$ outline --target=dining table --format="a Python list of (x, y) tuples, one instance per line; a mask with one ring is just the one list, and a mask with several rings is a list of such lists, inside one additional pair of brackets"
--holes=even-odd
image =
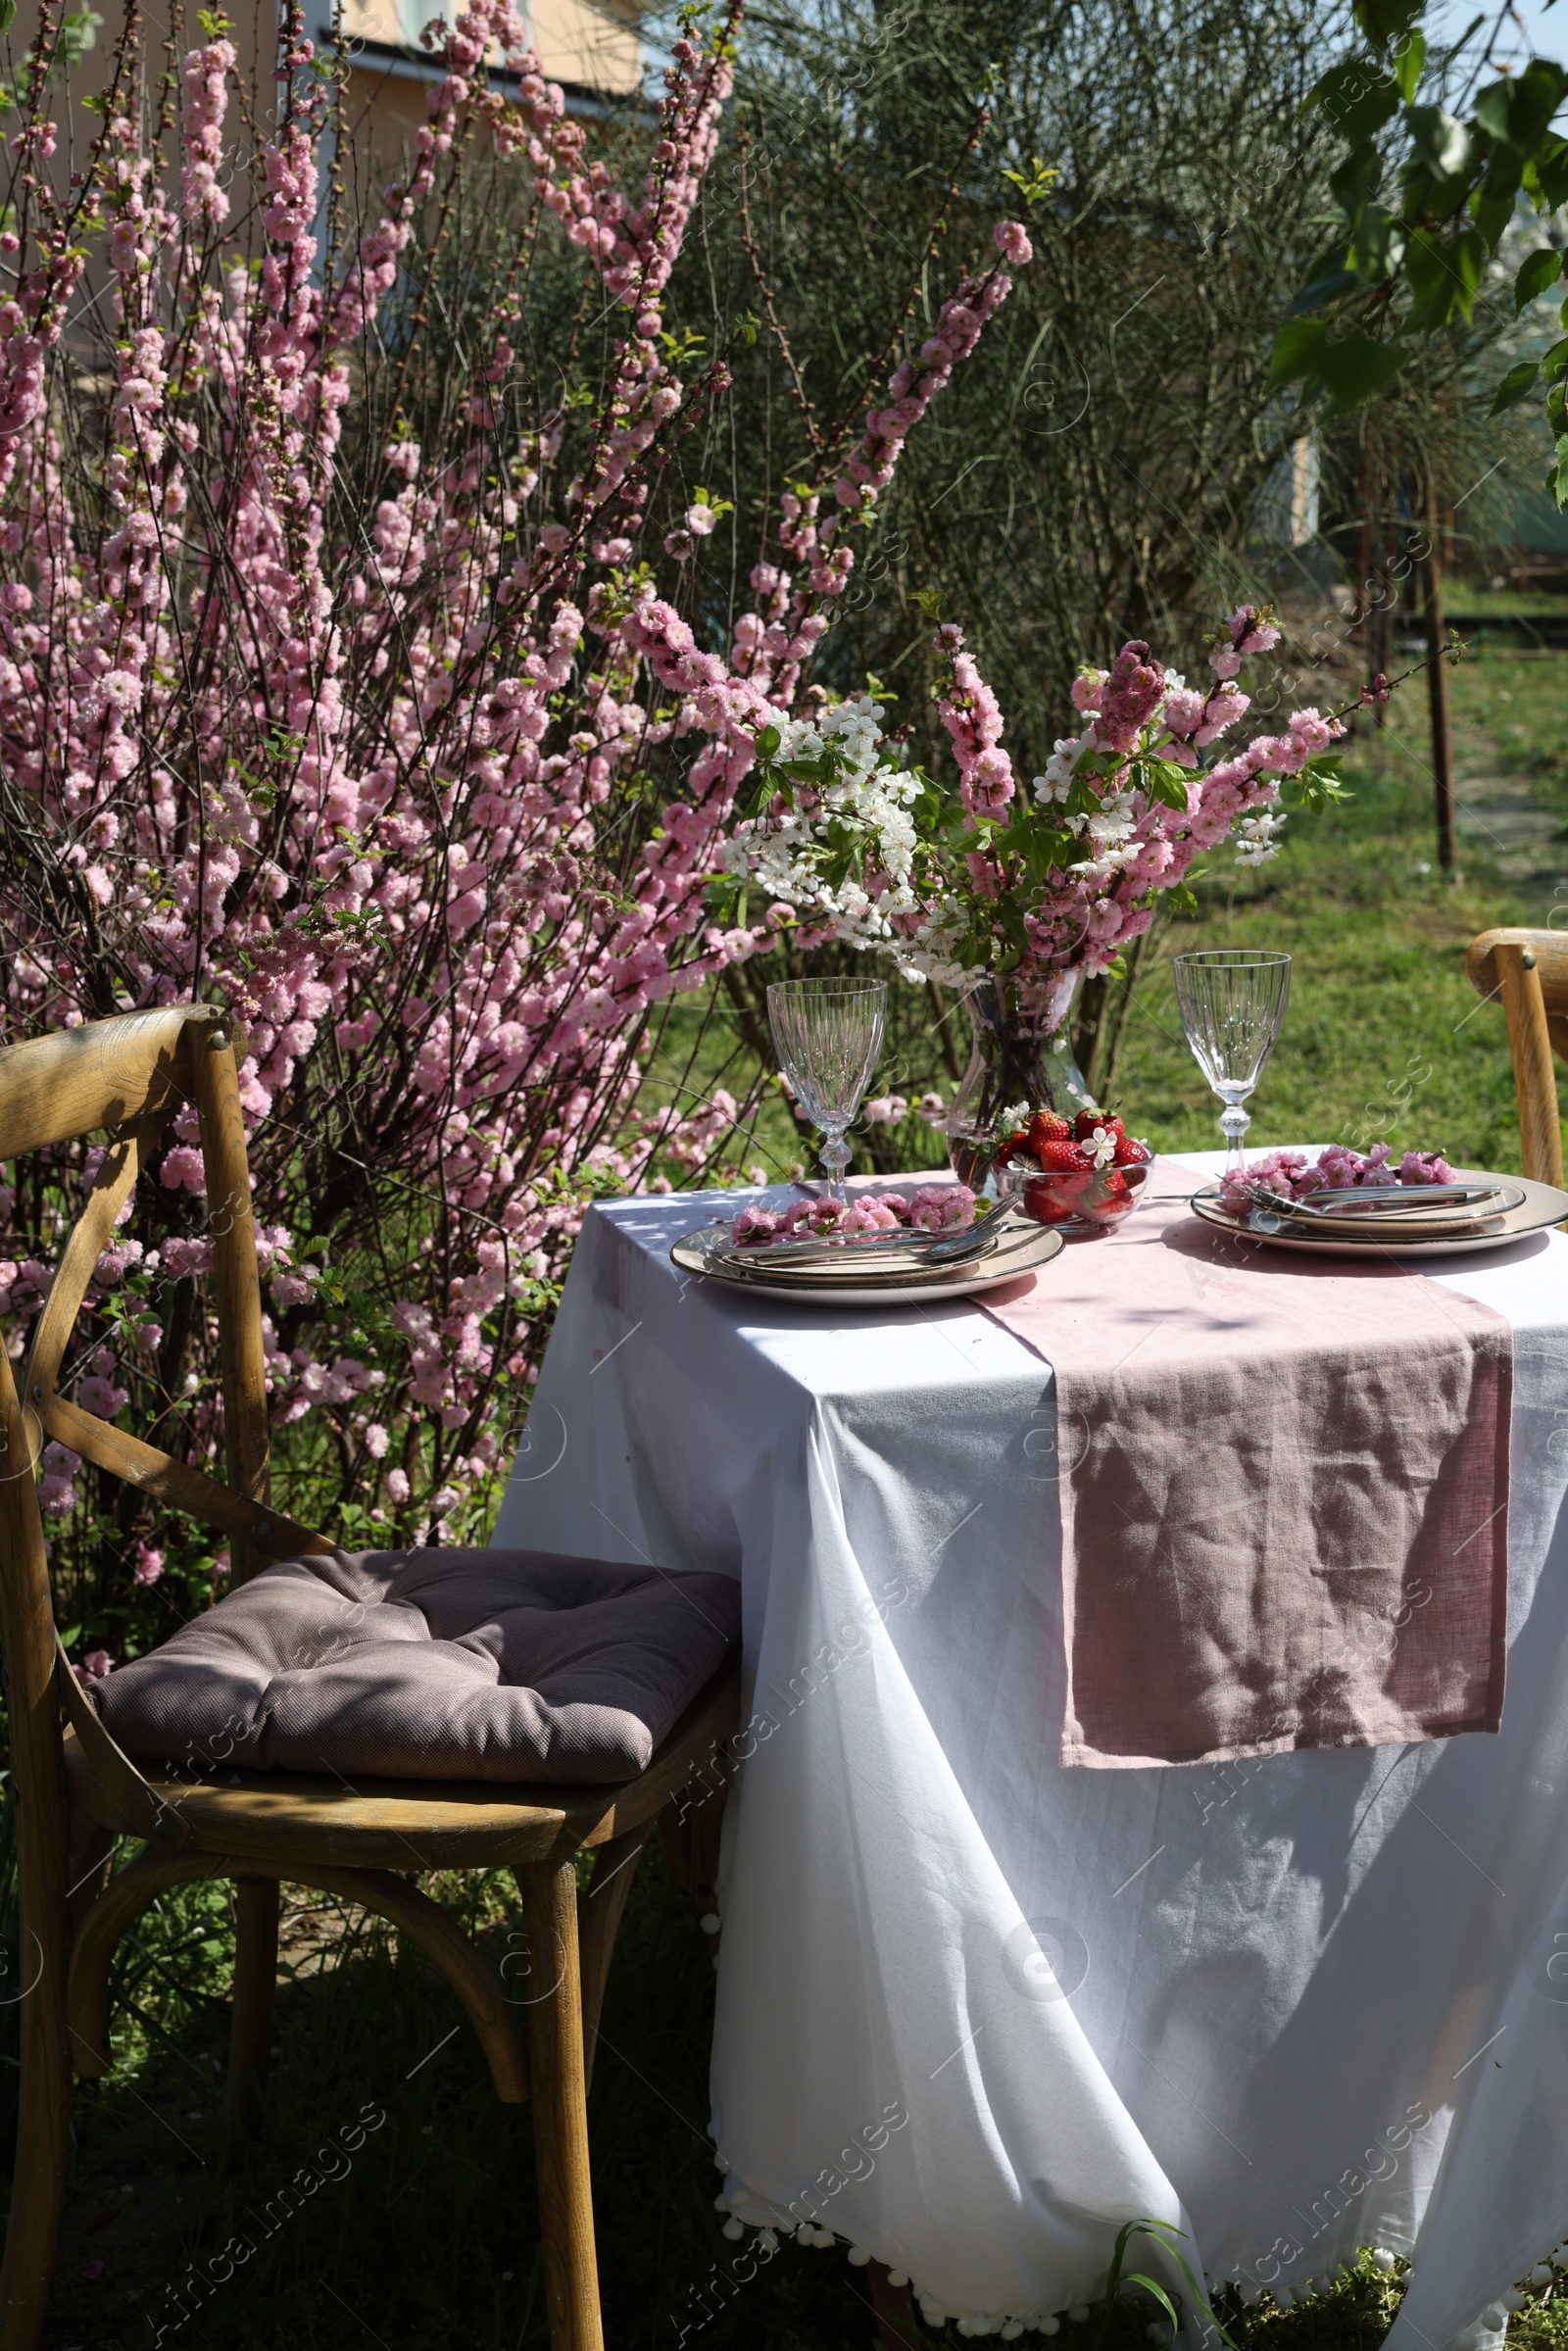
[[(1568, 2234), (1568, 1242), (1561, 1229), (1420, 1263), (1420, 1278), (1512, 1346), (1494, 1692), (1471, 1730), (1343, 1742), (1089, 1768), (1065, 1740), (1064, 1508), (1083, 1449), (1063, 1409), (1048, 1335), (1054, 1281), (1094, 1282), (1138, 1226), (1076, 1241), (1031, 1276), (1048, 1338), (1027, 1341), (974, 1296), (858, 1305), (765, 1297), (677, 1268), (670, 1247), (703, 1221), (790, 1191), (642, 1195), (588, 1209), (492, 1541), (737, 1577), (743, 1593), (744, 1699), (724, 1798), (710, 2088), (716, 2228), (780, 2241), (780, 2259), (876, 2261), (962, 2333), (1049, 2332), (1102, 2289), (1119, 2229), (1162, 2222), (1127, 2258), (1147, 2271), (1172, 2243), (1212, 2286), (1288, 2302), (1371, 2246), (1411, 2265), (1390, 2340), (1401, 2351), (1439, 2351), (1497, 2335), (1497, 2298)], [(1238, 1292), (1195, 1277), (1186, 1310), (1220, 1349)], [(1162, 1164), (1198, 1188), (1223, 1160), (1196, 1152)], [(1163, 1691), (1160, 1647), (1144, 1645), (1152, 1720)]]

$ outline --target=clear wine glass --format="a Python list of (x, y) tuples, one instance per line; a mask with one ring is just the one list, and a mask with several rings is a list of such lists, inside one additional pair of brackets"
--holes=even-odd
[(843, 1173), (853, 1155), (843, 1137), (858, 1111), (881, 1051), (886, 1015), (887, 982), (879, 980), (804, 979), (773, 983), (766, 989), (770, 1027), (779, 1061), (808, 1118), (825, 1136), (818, 1154), (828, 1177), (828, 1196), (841, 1202), (845, 1200)]
[(1251, 1121), (1243, 1104), (1253, 1090), (1282, 1026), (1289, 996), (1291, 957), (1286, 954), (1260, 949), (1196, 951), (1174, 957), (1178, 1002), (1187, 1041), (1209, 1086), (1225, 1104), (1219, 1123), (1227, 1142), (1227, 1172), (1239, 1171), (1244, 1161), (1243, 1139)]

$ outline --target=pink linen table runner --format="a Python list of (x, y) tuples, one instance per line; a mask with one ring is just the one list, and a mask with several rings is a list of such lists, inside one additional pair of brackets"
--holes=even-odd
[(1225, 1760), (1299, 1747), (1365, 1746), (1497, 1730), (1503, 1702), (1512, 1345), (1506, 1318), (1423, 1277), (1405, 1258), (1298, 1255), (1213, 1230), (1183, 1203), (1206, 1177), (1169, 1160), (1156, 1166), (1146, 1202), (1108, 1237), (1072, 1244), (1025, 1293), (980, 1303), (1054, 1367), (1056, 1385), (1066, 1680), (1061, 1762), (1102, 1768)]

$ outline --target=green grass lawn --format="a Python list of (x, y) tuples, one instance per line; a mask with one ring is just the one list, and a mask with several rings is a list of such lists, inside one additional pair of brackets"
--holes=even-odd
[(1446, 602), (1449, 610), (1493, 617), (1555, 620), (1568, 619), (1568, 599), (1540, 590), (1476, 586), (1457, 582), (1448, 586)]
[[(498, 2107), (454, 1999), (414, 1950), (334, 1907), (295, 1910), (279, 2010), (279, 2060), (265, 2135), (229, 2144), (219, 2122), (227, 1979), (226, 1890), (208, 1886), (168, 1896), (128, 1946), (118, 2075), (77, 2090), (70, 2208), (46, 2347), (151, 2346), (167, 2288), (240, 2234), (259, 2248), (169, 2342), (235, 2351), (300, 2351), (380, 2343), (388, 2351), (530, 2351), (546, 2344), (528, 2110)], [(1568, 883), (1568, 658), (1488, 655), (1461, 665), (1451, 681), (1461, 798), (1483, 812), (1466, 834), (1461, 884), (1438, 875), (1420, 690), (1396, 704), (1385, 731), (1351, 747), (1352, 801), (1323, 818), (1295, 817), (1281, 858), (1255, 875), (1213, 857), (1197, 916), (1169, 926), (1130, 1012), (1113, 1091), (1135, 1126), (1166, 1150), (1214, 1145), (1216, 1107), (1186, 1050), (1175, 1015), (1168, 958), (1182, 947), (1235, 943), (1287, 949), (1295, 959), (1288, 1024), (1255, 1102), (1257, 1146), (1303, 1138), (1442, 1148), (1465, 1163), (1518, 1168), (1518, 1140), (1503, 1016), (1469, 991), (1461, 965), (1469, 937), (1494, 922), (1546, 917), (1559, 870)], [(711, 1979), (707, 1946), (664, 1881), (655, 1850), (634, 1891), (612, 1979), (591, 2109), (607, 2339), (612, 2351), (700, 2344), (710, 2351), (864, 2351), (875, 2333), (861, 2274), (835, 2254), (791, 2245), (732, 2298), (713, 2291), (730, 2251), (720, 2234), (707, 2125)], [(1228, 2312), (1240, 2351), (1373, 2351), (1399, 2288), (1364, 2264), (1333, 2292), (1289, 2311)], [(435, 1887), (504, 1944), (515, 1896), (498, 1878)], [(1568, 2326), (1554, 2288), (1531, 2297), (1511, 2326), (1520, 2351), (1568, 2351)], [(1147, 2351), (1144, 2311), (1062, 2328), (1062, 2351)], [(734, 1019), (722, 1013), (701, 1037), (698, 1072), (740, 1092)], [(1486, 820), (1487, 794), (1547, 811), (1524, 853)], [(286, 2225), (266, 2235), (253, 2221), (302, 2172), (317, 2181)], [(760, 1143), (785, 1167), (804, 1148), (775, 1096)], [(919, 1091), (919, 1021), (897, 1081)], [(349, 2154), (343, 2141), (368, 2106), (382, 2117)], [(939, 1163), (942, 1139), (913, 1125), (909, 1145)], [(928, 1038), (925, 1082), (949, 1083)]]

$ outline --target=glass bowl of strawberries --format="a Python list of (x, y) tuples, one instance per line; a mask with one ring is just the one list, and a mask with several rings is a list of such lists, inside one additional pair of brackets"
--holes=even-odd
[(1026, 1215), (1043, 1224), (1105, 1231), (1131, 1213), (1147, 1184), (1156, 1156), (1149, 1144), (1129, 1137), (1119, 1116), (1086, 1107), (1072, 1120), (1049, 1110), (1010, 1113), (1011, 1125), (997, 1152), (993, 1170), (999, 1197), (1015, 1200)]

